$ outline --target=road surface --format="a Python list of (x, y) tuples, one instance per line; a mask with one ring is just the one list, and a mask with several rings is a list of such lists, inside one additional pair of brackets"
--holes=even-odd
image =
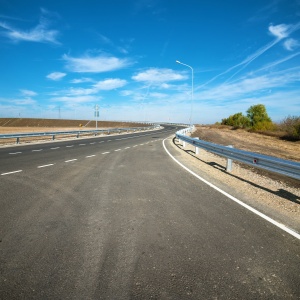
[[(163, 130), (151, 132), (21, 146), (0, 149), (0, 299), (300, 299), (300, 244), (299, 240), (257, 216), (197, 179), (177, 165), (165, 151), (162, 141), (176, 131), (174, 127), (167, 127)], [(172, 154), (171, 140), (167, 139), (165, 144)]]

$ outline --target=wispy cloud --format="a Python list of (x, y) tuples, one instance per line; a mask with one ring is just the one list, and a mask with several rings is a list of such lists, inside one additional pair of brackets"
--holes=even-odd
[(273, 47), (285, 38), (286, 38), (295, 31), (299, 30), (300, 28), (300, 22), (298, 22), (298, 23), (290, 25), (285, 24), (273, 25), (271, 24), (268, 28), (268, 32), (275, 37), (275, 39), (269, 43), (265, 45), (256, 51), (241, 62), (231, 67), (212, 78), (199, 87), (197, 89), (201, 88), (212, 82), (221, 76), (222, 76), (229, 73), (235, 69), (239, 68), (234, 74), (230, 76), (227, 80), (228, 81), (245, 68), (252, 62), (262, 55), (271, 48)]
[(128, 83), (127, 82), (126, 80), (118, 79), (105, 79), (107, 80), (100, 81), (94, 85), (94, 87), (97, 91), (104, 90), (111, 90), (119, 88), (124, 86)]
[(299, 47), (299, 45), (300, 45), (298, 41), (292, 38), (288, 39), (284, 42), (284, 48), (289, 51), (292, 51)]
[(23, 96), (32, 97), (36, 96), (38, 94), (35, 92), (30, 90), (22, 89), (20, 91)]
[(0, 22), (0, 27), (5, 30), (2, 34), (7, 37), (14, 42), (19, 42), (23, 41), (32, 42), (45, 43), (60, 44), (57, 39), (59, 35), (59, 31), (49, 29), (49, 23), (47, 19), (43, 15), (46, 11), (41, 9), (42, 15), (40, 18), (39, 24), (33, 28), (25, 30), (22, 29), (18, 29), (13, 26), (9, 24), (4, 22)]
[(111, 56), (104, 55), (100, 55), (92, 57), (87, 55), (88, 56), (76, 57), (72, 57), (65, 54), (62, 59), (66, 62), (66, 67), (69, 71), (81, 73), (99, 73), (117, 70), (122, 69), (132, 64), (132, 62), (128, 59), (123, 59)]
[(74, 79), (70, 81), (71, 83), (75, 84), (86, 83), (90, 82), (94, 82), (95, 81), (91, 78), (88, 78), (84, 77), (79, 79)]
[(46, 77), (51, 80), (58, 81), (60, 80), (67, 75), (66, 73), (58, 72), (55, 72), (48, 74)]
[(51, 98), (52, 101), (56, 101), (70, 103), (76, 104), (81, 103), (87, 103), (94, 102), (100, 99), (101, 98), (97, 96), (85, 95), (81, 95), (79, 96), (67, 96), (55, 97)]
[(187, 79), (187, 76), (182, 73), (176, 72), (174, 70), (170, 69), (164, 69), (152, 68), (145, 71), (140, 72), (133, 76), (132, 77), (133, 80), (141, 82), (156, 83), (160, 83), (174, 81), (178, 81)]

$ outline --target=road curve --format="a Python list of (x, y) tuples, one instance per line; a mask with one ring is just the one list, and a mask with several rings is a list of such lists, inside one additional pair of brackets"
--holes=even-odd
[[(165, 128), (164, 130), (140, 134), (108, 137), (0, 149), (0, 275), (0, 299), (300, 299), (300, 244), (298, 240), (235, 203), (179, 167), (165, 152), (162, 142), (176, 128)], [(170, 150), (170, 138), (165, 144)]]

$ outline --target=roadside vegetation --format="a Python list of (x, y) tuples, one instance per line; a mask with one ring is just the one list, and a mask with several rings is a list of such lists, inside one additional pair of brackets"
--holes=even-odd
[(268, 115), (266, 108), (263, 104), (252, 105), (247, 111), (245, 116), (242, 112), (239, 112), (229, 116), (228, 118), (222, 119), (221, 123), (218, 122), (214, 125), (221, 125), (230, 126), (234, 129), (244, 129), (248, 131), (255, 132), (263, 134), (272, 136), (276, 136), (283, 139), (291, 140), (295, 141), (300, 140), (300, 116), (289, 116), (285, 118), (279, 123), (274, 123)]

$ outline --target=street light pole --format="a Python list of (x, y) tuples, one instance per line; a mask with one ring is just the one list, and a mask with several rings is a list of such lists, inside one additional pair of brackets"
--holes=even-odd
[(191, 97), (191, 106), (190, 121), (190, 125), (192, 125), (192, 121), (193, 105), (193, 96), (194, 90), (193, 92), (194, 88), (193, 86), (194, 76), (194, 72), (193, 68), (189, 65), (183, 63), (177, 60), (176, 59), (176, 63), (183, 65), (191, 69), (192, 73), (192, 82)]

